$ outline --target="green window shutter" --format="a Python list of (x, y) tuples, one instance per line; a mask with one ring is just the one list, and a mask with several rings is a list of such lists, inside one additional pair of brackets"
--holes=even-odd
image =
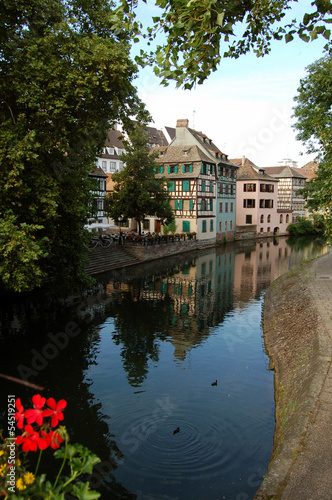
[(174, 171), (177, 175), (178, 171), (178, 167), (176, 165), (174, 168)]
[(174, 181), (170, 181), (168, 190), (171, 191), (175, 191), (175, 185)]
[(190, 207), (189, 205), (189, 208), (191, 211), (194, 209), (194, 200), (191, 199), (189, 203)]
[(182, 231), (185, 232), (190, 232), (190, 221), (183, 221), (183, 226)]
[(204, 171), (204, 163), (202, 163), (201, 166), (201, 172), (203, 175)]
[(210, 182), (210, 193), (213, 193), (213, 182)]
[(179, 209), (182, 210), (183, 208), (183, 200), (181, 200), (183, 199), (179, 200)]
[(203, 179), (202, 184), (202, 191), (205, 192), (205, 182)]
[(210, 211), (213, 211), (213, 201), (211, 198), (210, 203)]
[(183, 303), (182, 305), (181, 303), (180, 309), (180, 313), (183, 314), (187, 314), (189, 310), (189, 305), (185, 303)]
[(182, 190), (185, 191), (189, 191), (190, 189), (190, 181), (188, 180), (184, 180), (182, 183)]
[(175, 210), (178, 210), (178, 200), (175, 200)]
[(210, 231), (213, 231), (213, 220), (210, 220)]
[(215, 167), (213, 164), (211, 167), (211, 173), (214, 174), (215, 172)]
[(169, 165), (168, 168), (168, 174), (170, 174), (171, 167)]
[(204, 202), (202, 198), (201, 203), (201, 211), (203, 211), (204, 206)]
[(206, 232), (206, 220), (203, 220), (202, 223), (202, 231), (205, 232)]
[(193, 166), (191, 165), (190, 164), (189, 169), (190, 173), (194, 172), (193, 171)]
[(163, 174), (163, 166), (161, 166), (160, 169), (160, 173)]
[(153, 170), (156, 174), (157, 171), (157, 168), (155, 167), (154, 166)]
[(185, 173), (185, 165), (183, 165), (182, 168), (182, 173)]

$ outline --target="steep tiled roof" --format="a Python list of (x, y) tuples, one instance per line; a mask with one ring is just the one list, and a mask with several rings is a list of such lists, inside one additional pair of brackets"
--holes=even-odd
[(120, 138), (121, 136), (122, 138), (122, 132), (118, 130), (109, 129), (105, 143), (106, 146), (119, 148), (123, 149), (123, 144)]
[(157, 161), (161, 163), (165, 163), (174, 164), (183, 162), (184, 163), (200, 161), (211, 162), (211, 158), (205, 154), (198, 146), (194, 145), (185, 146), (185, 145), (178, 146), (174, 146), (170, 145), (170, 146), (164, 148), (160, 148), (160, 155)]
[(190, 128), (187, 129), (192, 133), (192, 134), (200, 143), (203, 147), (213, 152), (214, 153), (219, 152), (217, 153), (223, 154), (219, 148), (215, 145), (211, 139), (207, 137), (204, 133), (196, 131)]
[(277, 178), (305, 178), (305, 176), (300, 173), (297, 168), (286, 166), (282, 166), (278, 167), (267, 167), (266, 170), (269, 174)]
[(319, 167), (318, 163), (314, 161), (310, 161), (302, 167), (300, 168), (296, 168), (296, 169), (299, 173), (303, 175), (309, 180), (315, 178), (317, 174), (317, 171)]
[(230, 163), (231, 162), (235, 165), (239, 167), (243, 165), (246, 166), (250, 166), (258, 168), (252, 161), (245, 157), (243, 158), (230, 159)]
[(90, 176), (97, 177), (102, 177), (106, 178), (107, 176), (104, 172), (100, 167), (94, 167), (89, 174)]
[(175, 137), (176, 133), (176, 129), (173, 127), (165, 127), (165, 129), (172, 141)]
[(253, 165), (241, 165), (239, 168), (237, 175), (237, 180), (262, 180), (271, 182), (275, 182), (277, 179), (267, 174), (265, 169), (259, 169), (256, 167), (251, 166)]
[(149, 138), (149, 145), (152, 146), (167, 146), (168, 142), (163, 132), (153, 127), (147, 127), (147, 130)]

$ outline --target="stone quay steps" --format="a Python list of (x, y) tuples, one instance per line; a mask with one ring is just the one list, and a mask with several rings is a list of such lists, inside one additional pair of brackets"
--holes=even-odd
[(141, 263), (141, 261), (127, 252), (125, 248), (115, 243), (108, 248), (102, 247), (98, 247), (92, 250), (89, 250), (88, 256), (89, 260), (89, 263), (86, 267), (86, 272), (91, 275), (101, 273), (109, 270), (128, 266)]

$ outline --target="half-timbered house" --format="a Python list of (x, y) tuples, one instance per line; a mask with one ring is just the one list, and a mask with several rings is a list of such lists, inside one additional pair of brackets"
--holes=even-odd
[[(228, 160), (226, 155), (204, 134), (189, 128), (189, 120), (178, 120), (175, 137), (170, 145), (160, 148), (160, 154), (158, 160), (161, 169), (155, 173), (157, 177), (166, 177), (169, 182), (169, 190), (171, 197), (171, 204), (175, 214), (176, 232), (186, 233), (196, 232), (198, 240), (234, 239), (235, 225), (235, 187), (237, 167)], [(220, 213), (220, 200), (222, 196), (224, 201), (223, 209), (229, 203), (229, 210), (232, 202), (233, 214), (230, 210), (227, 215), (224, 209)], [(229, 221), (225, 222), (226, 216)]]

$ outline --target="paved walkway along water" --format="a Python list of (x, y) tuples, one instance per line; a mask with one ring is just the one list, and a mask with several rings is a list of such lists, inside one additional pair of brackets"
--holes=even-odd
[[(315, 340), (317, 347), (314, 354), (316, 370), (308, 391), (299, 396), (299, 406), (303, 405), (297, 415), (295, 420), (291, 425), (291, 432), (286, 433), (285, 441), (289, 441), (288, 445), (281, 439), (262, 486), (256, 496), (257, 499), (308, 500), (330, 500), (332, 496), (332, 252), (329, 253), (306, 265), (299, 281), (308, 299), (308, 322), (309, 320), (309, 310), (315, 310), (317, 332), (312, 331), (312, 336), (318, 336)], [(295, 384), (292, 378), (294, 372), (287, 374), (286, 383)], [(292, 332), (292, 325), (286, 335), (290, 339)], [(293, 284), (291, 290), (293, 297), (295, 288)], [(292, 315), (297, 315), (295, 310)], [(291, 339), (287, 345), (291, 345)]]

